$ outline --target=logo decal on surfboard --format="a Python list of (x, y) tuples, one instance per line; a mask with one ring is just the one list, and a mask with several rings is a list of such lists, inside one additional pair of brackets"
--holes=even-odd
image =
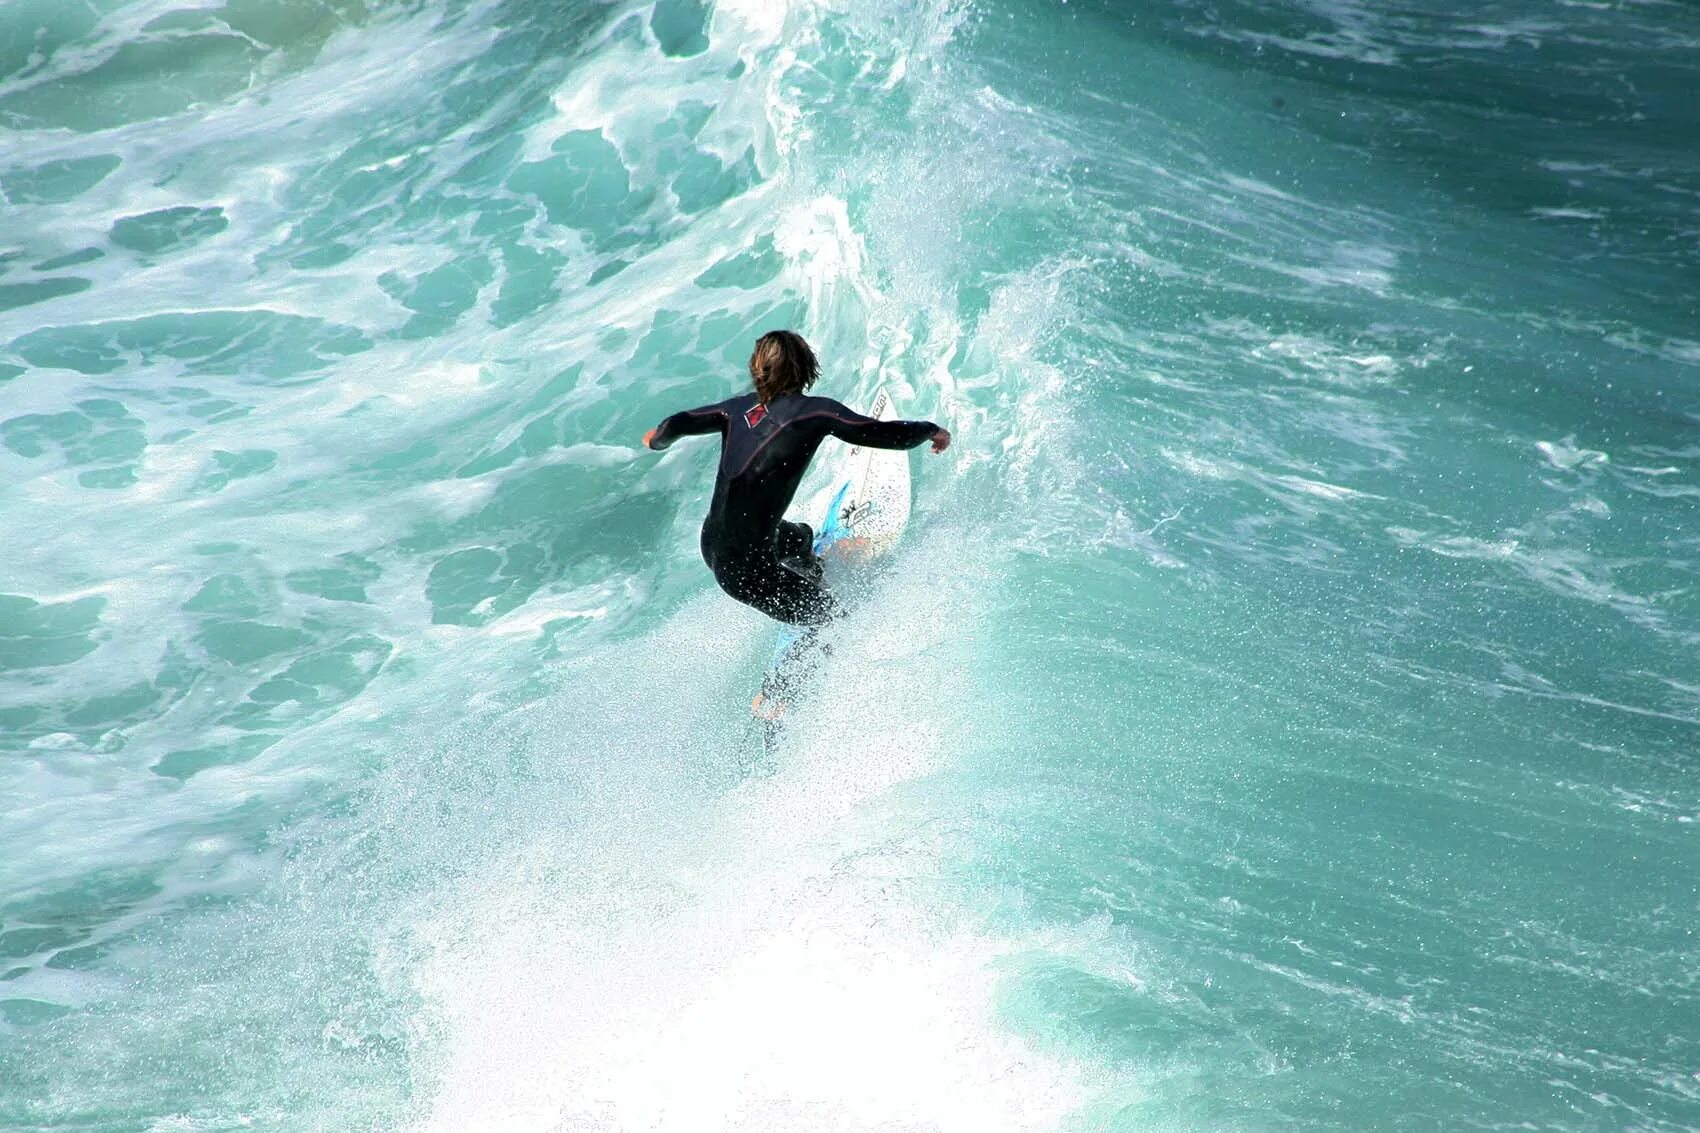
[(844, 504), (839, 512), (839, 524), (845, 528), (852, 528), (865, 519), (878, 505), (871, 499)]

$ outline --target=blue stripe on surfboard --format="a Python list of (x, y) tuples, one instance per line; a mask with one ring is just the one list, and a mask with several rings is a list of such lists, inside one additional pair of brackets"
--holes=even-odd
[(834, 496), (827, 509), (825, 518), (814, 542), (814, 552), (818, 555), (834, 542), (849, 535), (849, 530), (842, 521), (844, 500), (852, 485), (852, 481), (846, 481)]

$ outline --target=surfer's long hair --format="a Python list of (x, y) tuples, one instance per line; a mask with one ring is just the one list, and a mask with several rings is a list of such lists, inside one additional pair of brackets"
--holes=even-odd
[(803, 392), (814, 384), (819, 374), (818, 361), (812, 349), (802, 337), (788, 330), (766, 332), (757, 340), (749, 362), (749, 368), (760, 403), (764, 405), (785, 394)]

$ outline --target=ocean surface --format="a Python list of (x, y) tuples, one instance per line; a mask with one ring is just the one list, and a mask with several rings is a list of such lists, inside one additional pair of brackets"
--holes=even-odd
[[(1679, 1130), (1700, 1123), (1700, 7), (1668, 0), (794, 0), (4, 0), (0, 18), (0, 1129), (869, 1133), (1202, 1130)], [(740, 392), (753, 337), (789, 326), (822, 356), (821, 392), (864, 406), (878, 387), (956, 434), (946, 455), (913, 454), (914, 518), (889, 568), (835, 630), (832, 659), (767, 761), (747, 719), (774, 627), (716, 591), (696, 552), (716, 455), (709, 439), (649, 454), (638, 439), (666, 413)]]

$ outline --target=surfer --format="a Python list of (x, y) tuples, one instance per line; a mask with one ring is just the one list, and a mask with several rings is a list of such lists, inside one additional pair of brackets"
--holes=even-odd
[(808, 525), (782, 519), (819, 444), (830, 435), (851, 444), (886, 449), (910, 449), (930, 440), (936, 454), (946, 450), (951, 433), (930, 421), (882, 421), (855, 412), (833, 399), (806, 395), (819, 375), (817, 357), (801, 335), (781, 330), (761, 335), (748, 362), (754, 390), (718, 403), (673, 414), (644, 436), (645, 446), (659, 452), (680, 437), (718, 432), (722, 437), (721, 457), (711, 505), (701, 533), (700, 551), (720, 587), (730, 596), (782, 622), (813, 626), (831, 619), (839, 609), (824, 583), (820, 561), (813, 552), (814, 533)]

